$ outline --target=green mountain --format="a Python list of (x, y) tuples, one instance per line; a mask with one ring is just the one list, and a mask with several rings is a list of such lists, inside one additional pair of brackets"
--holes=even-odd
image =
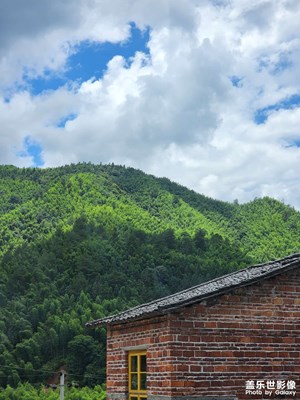
[(86, 330), (84, 326), (86, 322), (177, 291), (253, 263), (274, 259), (300, 250), (300, 213), (290, 207), (270, 198), (258, 199), (242, 205), (217, 201), (196, 193), (165, 178), (159, 179), (134, 169), (111, 165), (79, 164), (51, 169), (21, 169), (11, 166), (0, 166), (0, 386), (17, 385), (20, 380), (35, 383), (46, 382), (61, 365), (66, 365), (70, 379), (84, 385), (93, 385), (103, 382), (105, 377), (105, 329)]

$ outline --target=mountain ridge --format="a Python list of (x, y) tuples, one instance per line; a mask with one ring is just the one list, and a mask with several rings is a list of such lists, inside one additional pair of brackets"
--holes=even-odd
[(286, 256), (300, 250), (298, 234), (300, 226), (300, 213), (278, 201), (270, 198), (257, 199), (245, 204), (228, 203), (206, 197), (164, 178), (157, 178), (142, 171), (115, 165), (96, 165), (84, 163), (49, 169), (21, 168), (0, 165), (0, 386), (13, 385), (25, 380), (35, 384), (47, 381), (50, 373), (44, 372), (36, 376), (35, 371), (55, 371), (61, 365), (67, 365), (69, 373), (82, 385), (93, 385), (103, 382), (105, 377), (105, 332), (101, 329), (86, 332), (84, 323), (175, 292), (252, 264)]

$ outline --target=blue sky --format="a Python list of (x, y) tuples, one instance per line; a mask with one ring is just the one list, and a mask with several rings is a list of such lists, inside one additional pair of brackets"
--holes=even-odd
[(280, 110), (284, 110), (296, 108), (300, 106), (300, 94), (294, 94), (284, 99), (277, 103), (273, 104), (271, 104), (263, 108), (259, 109), (256, 110), (254, 119), (256, 124), (260, 124), (265, 123), (268, 118), (269, 115), (275, 112)]
[(44, 165), (44, 162), (42, 158), (42, 147), (36, 142), (32, 141), (32, 140), (29, 135), (25, 137), (24, 142), (24, 150), (21, 151), (17, 153), (20, 158), (24, 157), (31, 156), (33, 161), (32, 167), (40, 167)]
[(149, 40), (150, 27), (142, 30), (137, 27), (134, 22), (130, 22), (130, 35), (128, 39), (123, 42), (117, 43), (113, 43), (107, 42), (103, 43), (93, 42), (86, 40), (73, 47), (73, 53), (67, 60), (65, 70), (60, 74), (53, 73), (51, 70), (44, 71), (43, 76), (33, 79), (25, 78), (25, 85), (28, 85), (30, 91), (33, 95), (37, 95), (46, 90), (55, 90), (64, 85), (68, 84), (72, 84), (72, 82), (81, 83), (93, 78), (98, 79), (102, 77), (107, 68), (107, 64), (114, 56), (119, 55), (123, 56), (126, 60), (129, 66), (134, 55), (138, 50), (148, 55), (149, 51), (147, 44)]
[(84, 0), (42, 2), (33, 0), (30, 8), (21, 0), (11, 0), (2, 4), (0, 19), (0, 122), (0, 163), (21, 166), (52, 167), (79, 162), (124, 164), (158, 176), (165, 176), (210, 197), (231, 201), (238, 199), (241, 203), (263, 195), (282, 199), (300, 209), (299, 178), (300, 160), (300, 84), (299, 80), (300, 58), (300, 1), (246, 0), (217, 1), (203, 0), (164, 0), (160, 2), (123, 0), (98, 0), (88, 3)]
[[(142, 52), (148, 55), (149, 51), (147, 44), (149, 40), (150, 32), (150, 28), (140, 29), (136, 26), (134, 22), (130, 22), (130, 33), (129, 38), (119, 43), (103, 43), (84, 41), (74, 47), (72, 55), (67, 59), (65, 71), (58, 75), (49, 70), (44, 71), (43, 76), (32, 79), (24, 76), (24, 85), (29, 88), (30, 92), (34, 97), (46, 91), (54, 91), (65, 85), (79, 84), (90, 79), (101, 79), (107, 68), (107, 64), (114, 56), (119, 55), (125, 58), (126, 62), (129, 68), (136, 52)], [(45, 165), (41, 155), (43, 150), (42, 145), (32, 139), (30, 135), (25, 137), (24, 142), (24, 150), (18, 153), (20, 157), (31, 156), (33, 161), (32, 166), (39, 167)], [(71, 121), (76, 118), (76, 114), (72, 113), (64, 117), (58, 122), (57, 127), (64, 128), (67, 121)]]

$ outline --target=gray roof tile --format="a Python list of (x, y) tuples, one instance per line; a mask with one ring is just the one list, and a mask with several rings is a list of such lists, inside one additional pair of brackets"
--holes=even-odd
[(86, 324), (87, 327), (118, 323), (123, 323), (129, 320), (133, 320), (147, 318), (153, 315), (162, 314), (189, 304), (196, 303), (208, 298), (215, 297), (236, 288), (246, 286), (282, 273), (288, 270), (296, 268), (300, 266), (300, 254), (295, 254), (285, 258), (267, 263), (255, 265), (232, 273), (168, 296), (145, 304), (140, 305), (120, 313), (93, 321)]

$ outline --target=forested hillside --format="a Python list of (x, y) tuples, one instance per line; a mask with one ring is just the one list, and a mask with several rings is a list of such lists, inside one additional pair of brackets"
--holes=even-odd
[(61, 365), (66, 366), (70, 382), (93, 386), (105, 381), (105, 329), (85, 330), (86, 322), (171, 293), (253, 263), (274, 259), (300, 250), (300, 214), (290, 207), (270, 198), (259, 199), (244, 205), (226, 203), (205, 197), (163, 178), (159, 179), (134, 169), (111, 165), (80, 164), (51, 169), (20, 169), (10, 166), (0, 166), (0, 386), (15, 386), (21, 381), (28, 381), (33, 384), (45, 383)]

